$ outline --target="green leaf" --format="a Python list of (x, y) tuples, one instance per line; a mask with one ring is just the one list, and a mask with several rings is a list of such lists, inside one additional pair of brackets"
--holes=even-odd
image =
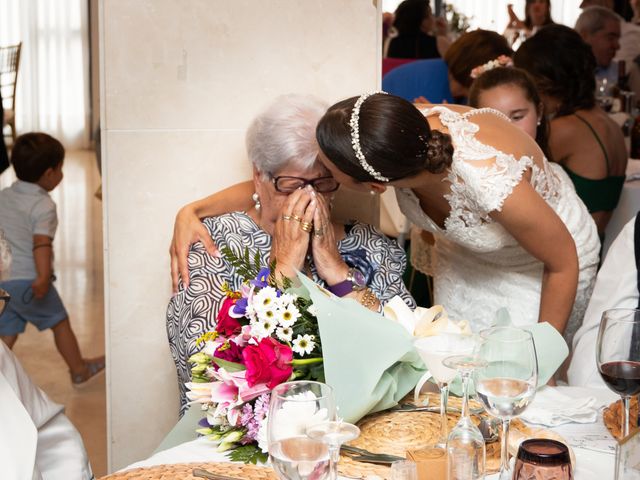
[(242, 462), (246, 464), (250, 463), (256, 465), (258, 462), (263, 463), (267, 463), (268, 455), (262, 452), (259, 447), (255, 444), (250, 444), (248, 445), (241, 446), (231, 451), (227, 456), (231, 461)]
[(244, 365), (234, 362), (229, 361), (215, 357), (211, 360), (220, 367), (224, 368), (227, 372), (234, 372), (243, 371), (247, 369)]

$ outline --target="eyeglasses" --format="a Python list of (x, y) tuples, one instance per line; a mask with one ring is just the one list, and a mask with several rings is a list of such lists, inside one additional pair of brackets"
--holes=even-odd
[(310, 180), (303, 178), (291, 176), (279, 176), (277, 177), (273, 177), (271, 180), (275, 187), (276, 191), (283, 193), (291, 193), (308, 185), (312, 186), (317, 193), (328, 193), (336, 191), (340, 185), (332, 176), (321, 177)]

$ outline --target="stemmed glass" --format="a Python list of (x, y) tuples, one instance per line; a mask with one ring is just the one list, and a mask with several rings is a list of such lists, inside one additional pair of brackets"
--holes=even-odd
[(538, 379), (538, 367), (535, 346), (531, 332), (513, 327), (496, 327), (481, 332), (481, 341), (477, 353), (479, 358), (485, 361), (487, 365), (474, 369), (476, 392), (485, 409), (489, 414), (502, 420), (501, 457), (500, 480), (511, 480), (511, 474), (508, 459), (508, 439), (510, 420), (523, 412), (534, 398)]
[(484, 478), (486, 457), (486, 450), (483, 436), (477, 426), (473, 423), (469, 414), (468, 399), (469, 393), (469, 383), (471, 375), (475, 369), (485, 367), (488, 363), (479, 357), (468, 355), (449, 356), (443, 361), (444, 365), (459, 372), (462, 380), (463, 396), (461, 417), (449, 435), (447, 443), (448, 480), (479, 480)]
[(622, 437), (629, 435), (630, 397), (640, 393), (640, 310), (634, 309), (612, 309), (604, 312), (602, 316), (597, 339), (596, 360), (600, 374), (608, 387), (622, 397), (624, 408), (624, 416), (622, 426)]
[(295, 381), (281, 384), (272, 390), (268, 417), (268, 447), (270, 460), (278, 477), (283, 480), (322, 480), (330, 478), (332, 467), (329, 445), (321, 440), (309, 437), (306, 432), (314, 425), (335, 420), (336, 414), (336, 407), (332, 388), (326, 384), (310, 381)]
[(319, 440), (328, 445), (330, 457), (330, 480), (337, 480), (337, 466), (339, 461), (341, 445), (356, 438), (360, 435), (360, 430), (357, 426), (338, 419), (333, 421), (328, 421), (314, 424), (307, 429), (307, 437), (314, 439)]
[(443, 364), (443, 360), (452, 355), (472, 353), (477, 340), (475, 336), (459, 334), (444, 333), (434, 336), (420, 338), (414, 342), (414, 346), (431, 374), (438, 385), (441, 395), (440, 407), (441, 423), (441, 430), (439, 438), (436, 445), (442, 447), (446, 447), (448, 433), (447, 418), (447, 407), (450, 382), (456, 377), (457, 373), (455, 369), (447, 367)]

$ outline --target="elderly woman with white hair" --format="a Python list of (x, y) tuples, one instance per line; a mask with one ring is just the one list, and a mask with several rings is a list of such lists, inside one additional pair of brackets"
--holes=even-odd
[(316, 125), (328, 107), (323, 102), (308, 96), (287, 95), (279, 98), (254, 119), (247, 132), (246, 145), (248, 156), (253, 166), (254, 205), (246, 211), (238, 211), (204, 219), (202, 224), (212, 242), (199, 241), (191, 245), (188, 256), (188, 278), (184, 282), (176, 277), (177, 293), (171, 299), (167, 314), (167, 330), (171, 351), (178, 373), (182, 408), (186, 403), (184, 383), (189, 381), (191, 373), (187, 359), (199, 350), (195, 343), (199, 336), (215, 327), (217, 312), (225, 297), (222, 286), (225, 282), (236, 291), (244, 280), (224, 256), (209, 254), (207, 245), (215, 245), (222, 250), (225, 246), (238, 253), (248, 249), (252, 259), (257, 253), (263, 266), (275, 260), (277, 273), (292, 278), (299, 270), (338, 296), (351, 297), (372, 309), (377, 309), (386, 301), (399, 294), (412, 309), (415, 305), (402, 280), (406, 260), (403, 250), (376, 229), (366, 224), (341, 225), (332, 221), (330, 214), (332, 197), (340, 185), (317, 159), (319, 149), (315, 136)]

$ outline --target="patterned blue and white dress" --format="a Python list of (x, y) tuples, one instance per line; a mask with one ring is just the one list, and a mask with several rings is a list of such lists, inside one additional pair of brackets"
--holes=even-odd
[[(225, 282), (234, 290), (239, 289), (243, 280), (225, 258), (215, 258), (209, 255), (201, 243), (195, 243), (191, 248), (188, 259), (190, 284), (186, 290), (180, 282), (178, 293), (170, 300), (167, 313), (167, 331), (171, 353), (176, 365), (180, 392), (181, 412), (185, 409), (187, 399), (184, 383), (190, 381), (191, 375), (188, 358), (202, 348), (195, 345), (199, 336), (215, 327), (217, 312), (224, 299), (222, 286)], [(346, 263), (364, 272), (369, 287), (383, 304), (396, 295), (402, 297), (410, 308), (415, 308), (415, 302), (404, 285), (402, 277), (406, 264), (405, 254), (395, 241), (388, 238), (372, 226), (358, 223), (345, 227), (346, 236), (338, 243), (339, 251)], [(234, 252), (241, 253), (248, 247), (252, 259), (257, 251), (264, 266), (269, 264), (271, 236), (260, 228), (246, 213), (235, 212), (207, 219), (202, 222), (219, 248), (228, 247)], [(319, 277), (311, 259), (310, 263), (313, 281), (327, 287)]]

